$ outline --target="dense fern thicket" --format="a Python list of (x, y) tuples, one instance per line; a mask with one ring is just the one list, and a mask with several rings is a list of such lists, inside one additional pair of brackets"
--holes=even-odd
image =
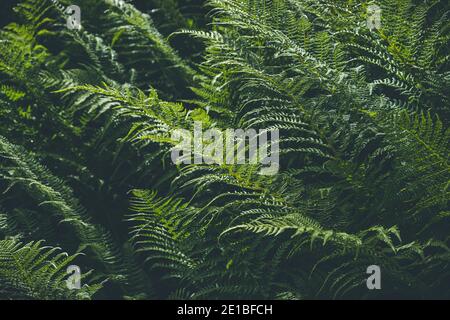
[[(414, 299), (450, 299), (450, 128), (449, 7), (447, 1), (381, 0), (376, 2), (341, 0), (153, 0), (145, 1), (99, 0), (60, 1), (42, 0), (1, 1), (0, 51), (0, 299)], [(258, 165), (174, 164), (171, 159), (174, 129), (192, 129), (199, 120), (206, 128), (278, 129), (280, 133), (280, 170), (275, 176), (258, 175)], [(76, 4), (82, 9), (81, 30), (66, 28), (66, 15), (61, 8)], [(82, 289), (70, 291), (66, 284), (69, 265), (78, 265), (82, 272)], [(368, 265), (381, 267), (382, 290), (367, 290)], [(382, 9), (380, 29), (368, 29), (368, 7), (374, 3)]]

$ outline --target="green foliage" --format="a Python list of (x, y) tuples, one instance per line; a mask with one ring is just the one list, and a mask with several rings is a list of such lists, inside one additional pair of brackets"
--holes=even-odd
[[(16, 8), (16, 20), (0, 30), (0, 298), (45, 299), (121, 298), (128, 299), (244, 299), (449, 298), (450, 264), (449, 205), (450, 196), (449, 61), (449, 10), (445, 1), (379, 0), (382, 11), (381, 29), (369, 30), (366, 24), (368, 1), (284, 0), (254, 0), (164, 1), (80, 0), (83, 28), (78, 31), (65, 28), (66, 15), (48, 0), (24, 0)], [(278, 129), (280, 133), (280, 172), (273, 176), (260, 176), (258, 165), (173, 164), (170, 155), (173, 129), (193, 130), (196, 120), (206, 128)], [(87, 271), (82, 291), (65, 290), (65, 268), (71, 263)], [(381, 266), (383, 290), (369, 291), (366, 286), (366, 268), (371, 265)], [(74, 255), (61, 254), (56, 246)]]
[(0, 240), (0, 282), (2, 286), (0, 290), (0, 297), (4, 299), (68, 299), (72, 298), (83, 299), (89, 298), (101, 287), (100, 285), (88, 286), (84, 286), (81, 290), (77, 291), (68, 289), (64, 280), (66, 277), (65, 268), (77, 257), (62, 253), (58, 253), (58, 248), (43, 247), (40, 242), (31, 242), (25, 245), (12, 240)]

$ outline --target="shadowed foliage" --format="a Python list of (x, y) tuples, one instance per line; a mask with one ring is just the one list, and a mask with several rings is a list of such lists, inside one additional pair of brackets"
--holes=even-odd
[[(379, 299), (383, 298), (450, 299), (450, 144), (449, 7), (447, 1), (380, 0), (376, 2), (361, 0), (155, 0), (145, 1), (99, 0), (58, 1), (62, 8), (74, 3), (82, 9), (81, 30), (66, 28), (67, 15), (50, 0), (23, 0), (4, 4), (9, 14), (0, 16), (0, 278), (0, 299)], [(194, 130), (194, 122), (202, 122), (203, 129), (278, 129), (280, 133), (280, 171), (274, 176), (259, 175), (259, 164), (174, 164), (171, 159), (174, 129)], [(79, 265), (83, 273), (81, 290), (67, 290), (67, 266)], [(383, 290), (367, 290), (368, 266), (381, 266)], [(372, 30), (367, 27), (368, 6), (375, 3), (381, 8), (381, 28)]]

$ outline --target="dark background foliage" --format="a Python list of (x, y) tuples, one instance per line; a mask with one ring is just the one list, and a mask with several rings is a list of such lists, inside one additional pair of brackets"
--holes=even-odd
[[(447, 1), (378, 0), (382, 13), (381, 29), (369, 30), (366, 25), (368, 1), (282, 0), (153, 0), (143, 1), (95, 0), (59, 1), (63, 5), (78, 4), (82, 10), (82, 30), (69, 30), (65, 24), (67, 16), (48, 0), (1, 1), (0, 19), (0, 251), (0, 299), (306, 299), (449, 298), (450, 267), (449, 230), (450, 169), (449, 164), (449, 9)], [(257, 165), (173, 165), (170, 156), (174, 128), (192, 130), (194, 121), (202, 121), (204, 128), (278, 129), (280, 133), (280, 172), (274, 176), (261, 176)], [(68, 290), (64, 282), (69, 264), (79, 265), (84, 275), (82, 290)], [(368, 291), (366, 268), (378, 264), (382, 271), (382, 290)]]

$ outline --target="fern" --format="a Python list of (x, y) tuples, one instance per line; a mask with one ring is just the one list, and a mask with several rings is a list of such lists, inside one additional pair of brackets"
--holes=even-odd
[[(141, 299), (306, 299), (449, 298), (449, 261), (449, 139), (448, 7), (443, 1), (379, 0), (382, 12), (380, 29), (368, 29), (368, 1), (282, 0), (251, 0), (165, 1), (79, 0), (83, 13), (82, 30), (67, 30), (65, 13), (48, 0), (24, 0), (16, 6), (17, 17), (0, 30), (0, 187), (5, 194), (0, 201), (0, 298), (61, 299), (108, 298)], [(173, 164), (169, 153), (176, 144), (171, 135), (177, 129), (192, 131), (199, 121), (205, 129), (227, 130), (231, 128), (279, 130), (280, 170), (275, 176), (259, 175), (259, 164)], [(72, 262), (80, 265), (96, 283), (77, 292), (65, 289), (65, 268)], [(380, 265), (383, 273), (383, 291), (366, 290), (366, 270), (369, 265)], [(59, 252), (57, 246), (76, 253), (72, 257)], [(196, 151), (196, 157), (207, 157), (205, 150)]]
[[(89, 299), (101, 288), (101, 284), (89, 285), (84, 285), (82, 290), (76, 291), (68, 289), (65, 279), (67, 276), (66, 269), (75, 258), (76, 260), (76, 255), (70, 256), (66, 253), (62, 252), (57, 248), (44, 247), (41, 242), (32, 242), (25, 244), (11, 240), (0, 240), (0, 282), (2, 285), (0, 292), (0, 297), (4, 298), (27, 299)], [(85, 273), (84, 280), (88, 273)]]

